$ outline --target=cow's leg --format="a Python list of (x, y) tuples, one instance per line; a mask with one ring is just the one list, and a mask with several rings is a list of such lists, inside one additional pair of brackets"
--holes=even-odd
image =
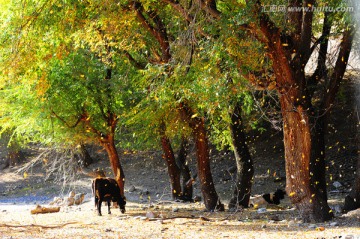
[(111, 200), (108, 200), (108, 214), (111, 214), (110, 208)]
[(102, 216), (101, 211), (101, 207), (102, 201), (103, 201), (101, 197), (98, 199), (97, 205), (98, 213), (99, 216)]
[(95, 207), (99, 206), (98, 205), (98, 202), (99, 200), (97, 196), (95, 196)]

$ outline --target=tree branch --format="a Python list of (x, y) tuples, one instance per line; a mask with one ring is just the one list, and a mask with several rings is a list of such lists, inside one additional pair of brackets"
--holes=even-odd
[(216, 19), (220, 19), (221, 15), (221, 12), (217, 10), (216, 3), (216, 1), (214, 0), (199, 0), (199, 4), (201, 9), (202, 9), (207, 13)]
[(52, 110), (52, 114), (58, 119), (62, 122), (69, 128), (74, 128), (84, 119), (85, 115), (83, 114), (80, 115), (74, 125), (71, 125), (67, 122), (61, 117)]
[(313, 45), (311, 49), (311, 54), (317, 46), (320, 43), (320, 47), (317, 62), (317, 67), (315, 71), (309, 79), (307, 83), (310, 86), (315, 86), (318, 81), (327, 75), (326, 58), (329, 39), (331, 28), (332, 23), (329, 18), (330, 13), (329, 12), (325, 12), (322, 34), (319, 38)]
[(125, 55), (131, 63), (138, 69), (145, 69), (146, 65), (135, 60), (129, 52), (125, 51), (124, 52)]
[[(293, 34), (291, 34), (293, 39), (295, 40), (295, 43), (299, 42), (300, 38), (301, 31), (302, 27), (302, 23), (303, 19), (302, 18), (303, 12), (301, 6), (302, 8), (302, 0), (290, 0), (288, 8), (293, 10), (288, 12), (289, 19), (291, 26), (293, 26), (295, 30), (294, 30)], [(300, 9), (301, 9), (301, 11), (297, 11)], [(295, 9), (297, 10), (295, 12), (294, 8)], [(297, 46), (296, 49), (298, 48)]]
[(136, 15), (138, 19), (147, 31), (152, 35), (153, 35), (160, 45), (162, 54), (162, 60), (163, 62), (167, 62), (171, 59), (170, 48), (170, 47), (166, 30), (166, 28), (162, 21), (159, 17), (155, 11), (149, 11), (149, 15), (151, 19), (152, 19), (156, 26), (156, 28), (152, 25), (149, 22), (146, 18), (144, 14), (144, 10), (140, 2), (136, 1), (134, 1), (133, 6), (133, 8), (136, 13)]
[(304, 2), (304, 7), (308, 7), (309, 9), (308, 11), (304, 11), (303, 14), (301, 30), (301, 35), (300, 39), (299, 48), (297, 49), (298, 55), (300, 58), (300, 63), (305, 66), (306, 62), (309, 60), (310, 56), (311, 41), (312, 33), (313, 12), (313, 10), (309, 8), (312, 8), (314, 7), (315, 0), (309, 0)]
[(337, 60), (335, 64), (334, 71), (330, 78), (330, 81), (327, 88), (324, 99), (323, 105), (323, 109), (328, 109), (332, 104), (335, 98), (336, 93), (337, 93), (344, 75), (348, 62), (349, 56), (351, 51), (353, 39), (354, 38), (355, 30), (353, 25), (351, 25), (344, 31)]
[[(168, 4), (172, 6), (172, 8), (179, 12), (182, 17), (190, 24), (190, 23), (194, 22), (195, 19), (193, 15), (188, 14), (187, 10), (182, 6), (181, 5), (177, 0), (162, 0), (163, 2)], [(208, 37), (208, 33), (207, 35), (198, 25), (197, 30), (202, 36), (207, 37)]]

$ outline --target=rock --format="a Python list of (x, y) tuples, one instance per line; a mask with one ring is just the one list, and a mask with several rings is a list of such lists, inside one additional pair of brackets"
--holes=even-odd
[(70, 191), (69, 196), (67, 197), (72, 198), (75, 196), (75, 192), (74, 191)]
[(343, 186), (342, 185), (340, 182), (336, 181), (333, 183), (333, 185), (335, 188), (339, 188)]
[(330, 226), (335, 227), (335, 226), (339, 226), (339, 223), (337, 222), (332, 222), (331, 221)]
[(64, 198), (64, 201), (65, 205), (70, 206), (74, 205), (75, 201), (76, 200), (72, 197), (67, 197), (69, 198)]
[(262, 228), (266, 228), (267, 227), (264, 223), (261, 227)]
[(81, 204), (84, 200), (85, 194), (83, 193), (79, 193), (75, 195), (74, 198), (74, 203), (77, 205)]
[(288, 227), (290, 228), (294, 227), (298, 227), (301, 225), (294, 220), (290, 220), (288, 223)]
[(146, 218), (152, 219), (150, 218), (155, 218), (155, 214), (151, 211), (148, 211), (146, 214)]
[(179, 208), (174, 208), (173, 207), (172, 212), (178, 212), (179, 210)]
[(129, 189), (128, 191), (130, 192), (134, 192), (136, 189), (134, 185), (132, 185)]
[(316, 229), (317, 227), (317, 225), (315, 224), (311, 224), (307, 227), (310, 229)]
[(333, 205), (335, 206), (330, 206), (330, 207), (335, 214), (336, 215), (340, 215), (342, 213), (342, 209), (343, 210), (341, 205)]
[(63, 199), (59, 197), (54, 197), (53, 201), (48, 204), (52, 205), (56, 205), (54, 204), (59, 205), (63, 203)]
[(258, 212), (259, 214), (267, 212), (267, 209), (265, 208), (260, 208), (257, 210), (257, 214)]

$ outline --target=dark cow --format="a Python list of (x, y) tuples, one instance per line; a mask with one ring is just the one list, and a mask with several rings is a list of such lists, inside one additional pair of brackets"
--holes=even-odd
[(123, 212), (124, 214), (125, 210), (126, 198), (121, 195), (120, 193), (120, 189), (115, 179), (109, 178), (97, 178), (93, 180), (92, 185), (92, 189), (95, 199), (95, 207), (97, 207), (99, 217), (100, 215), (101, 217), (101, 205), (103, 201), (107, 201), (108, 203), (108, 213), (111, 214), (110, 207), (110, 202), (112, 201), (117, 203), (120, 208), (122, 214)]
[(286, 194), (286, 192), (280, 189), (278, 189), (275, 191), (276, 192), (271, 194), (267, 193), (269, 194), (264, 194), (263, 197), (266, 201), (267, 203), (272, 204), (278, 205), (280, 204), (280, 200), (284, 199), (284, 197)]
[(279, 205), (280, 204), (280, 200), (284, 199), (284, 197), (286, 194), (286, 192), (280, 189), (279, 189), (275, 191), (277, 192), (272, 193), (268, 193), (261, 195), (250, 197), (249, 203), (249, 207), (265, 207), (269, 204), (275, 205)]

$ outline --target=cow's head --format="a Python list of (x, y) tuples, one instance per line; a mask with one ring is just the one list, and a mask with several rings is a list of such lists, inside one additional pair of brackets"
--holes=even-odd
[(125, 213), (126, 209), (125, 211), (126, 200), (126, 197), (122, 196), (120, 196), (118, 202), (118, 203), (121, 213)]

